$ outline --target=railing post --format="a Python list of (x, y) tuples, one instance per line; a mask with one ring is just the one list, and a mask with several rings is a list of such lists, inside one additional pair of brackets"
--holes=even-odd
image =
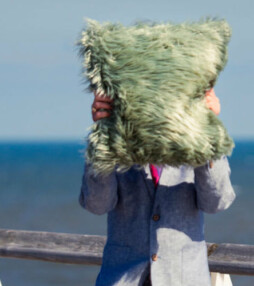
[(216, 272), (211, 272), (211, 280), (212, 286), (233, 286), (231, 279), (229, 274), (225, 274)]

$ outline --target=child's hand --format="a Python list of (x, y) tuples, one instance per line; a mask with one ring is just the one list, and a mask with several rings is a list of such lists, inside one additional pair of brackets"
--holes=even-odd
[[(110, 96), (102, 97), (98, 95), (94, 92), (94, 97), (95, 95), (94, 101), (92, 105), (92, 113), (93, 121), (96, 121), (103, 118), (108, 117), (111, 115), (110, 111), (112, 108), (111, 104), (112, 104), (113, 101), (114, 100), (109, 97)], [(106, 109), (108, 109), (104, 111), (99, 111), (100, 108)]]
[(206, 103), (207, 107), (213, 111), (216, 115), (219, 115), (220, 111), (220, 103), (219, 99), (215, 94), (214, 90), (213, 88), (209, 90), (205, 93)]
[[(209, 109), (211, 109), (217, 116), (220, 112), (220, 102), (218, 97), (216, 97), (215, 93), (213, 88), (209, 90), (205, 93), (206, 105)], [(209, 167), (212, 168), (213, 166), (213, 162), (211, 159), (209, 162)]]

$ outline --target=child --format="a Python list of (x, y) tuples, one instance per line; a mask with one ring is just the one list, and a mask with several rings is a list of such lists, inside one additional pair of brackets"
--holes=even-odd
[[(93, 166), (85, 164), (80, 197), (80, 204), (89, 211), (99, 215), (108, 213), (108, 221), (107, 242), (104, 249), (102, 266), (96, 281), (96, 286), (126, 285), (181, 286), (207, 286), (212, 285), (208, 266), (207, 249), (204, 237), (204, 212), (213, 213), (227, 209), (235, 199), (235, 194), (230, 181), (230, 168), (227, 158), (224, 154), (220, 159), (208, 162), (204, 165), (195, 168), (185, 165), (178, 167), (165, 166), (162, 170), (148, 163), (142, 170), (137, 170), (134, 164), (126, 173), (119, 173), (115, 170), (108, 176), (94, 177), (87, 172)], [(113, 101), (107, 97), (102, 98), (96, 95), (92, 107), (92, 115), (94, 121), (110, 116)], [(205, 95), (207, 107), (214, 111), (217, 116), (220, 111), (220, 103), (212, 88)], [(107, 109), (109, 111), (96, 111), (101, 108)]]

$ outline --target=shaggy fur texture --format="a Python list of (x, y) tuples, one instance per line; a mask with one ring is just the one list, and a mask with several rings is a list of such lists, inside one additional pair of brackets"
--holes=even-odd
[(109, 174), (117, 164), (117, 170), (123, 172), (128, 170), (133, 164), (137, 164), (141, 167), (148, 163), (176, 166), (187, 164), (195, 167), (204, 164), (209, 160), (220, 158), (222, 154), (231, 155), (234, 144), (222, 123), (214, 113), (205, 106), (205, 91), (214, 86), (219, 73), (224, 67), (227, 61), (227, 45), (231, 36), (231, 29), (225, 20), (207, 18), (196, 22), (176, 24), (168, 23), (146, 23), (140, 21), (127, 28), (120, 23), (108, 23), (101, 24), (91, 19), (86, 19), (87, 27), (82, 32), (78, 42), (79, 54), (84, 60), (84, 77), (89, 82), (88, 90), (107, 95), (114, 99), (113, 111), (110, 117), (99, 120), (93, 124), (87, 138), (88, 145), (85, 154), (87, 162), (92, 164), (94, 175), (101, 174)]

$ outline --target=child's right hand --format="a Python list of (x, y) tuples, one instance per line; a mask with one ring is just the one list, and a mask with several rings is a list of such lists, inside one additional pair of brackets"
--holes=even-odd
[[(110, 111), (112, 108), (113, 99), (110, 99), (110, 96), (102, 97), (96, 94), (95, 90), (94, 92), (94, 96), (95, 96), (92, 106), (92, 115), (93, 121), (96, 121), (103, 118), (108, 117), (111, 115)], [(107, 109), (104, 111), (99, 111), (100, 108)]]

